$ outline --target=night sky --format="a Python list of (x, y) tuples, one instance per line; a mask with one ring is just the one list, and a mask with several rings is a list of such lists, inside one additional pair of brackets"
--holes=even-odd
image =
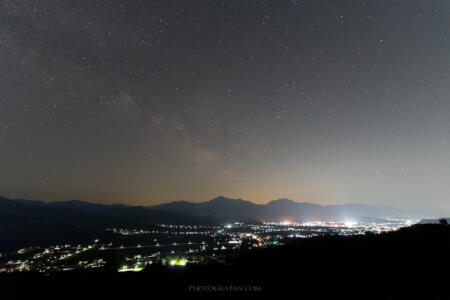
[(78, 199), (92, 202), (148, 205), (176, 200), (205, 201), (219, 195), (241, 198), (260, 203), (283, 197), (322, 204), (355, 203), (450, 210), (450, 2), (445, 0), (377, 1), (276, 0), (270, 1), (150, 1), (2, 1), (0, 5), (0, 192), (2, 196), (50, 201)]

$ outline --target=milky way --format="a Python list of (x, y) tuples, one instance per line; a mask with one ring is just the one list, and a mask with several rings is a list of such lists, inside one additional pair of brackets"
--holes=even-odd
[(262, 203), (281, 197), (326, 204), (335, 203), (353, 203), (450, 209), (450, 47), (450, 3), (446, 1), (261, 1), (4, 1), (0, 1), (0, 195), (53, 201), (75, 199), (107, 203), (152, 204), (175, 200), (205, 201), (221, 194)]

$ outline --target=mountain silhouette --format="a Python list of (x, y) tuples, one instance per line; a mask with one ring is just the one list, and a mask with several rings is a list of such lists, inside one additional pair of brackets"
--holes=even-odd
[(22, 199), (11, 199), (0, 197), (0, 249), (14, 249), (18, 247), (68, 241), (75, 241), (82, 242), (105, 234), (105, 229), (113, 227), (134, 228), (148, 228), (158, 224), (216, 224), (228, 222), (269, 222), (292, 221), (300, 222), (319, 221), (374, 221), (389, 218), (405, 218), (420, 217), (398, 209), (354, 204), (324, 206), (306, 202), (298, 202), (288, 199), (278, 199), (265, 204), (257, 204), (241, 199), (233, 199), (220, 196), (209, 201), (197, 203), (185, 201), (179, 201), (152, 206), (132, 206), (120, 204), (108, 205), (98, 204), (76, 200), (57, 202), (47, 202)]
[(292, 221), (300, 222), (321, 221), (362, 221), (407, 218), (423, 218), (419, 213), (406, 211), (391, 207), (380, 207), (358, 204), (330, 205), (326, 206), (305, 202), (297, 202), (289, 199), (283, 198), (271, 201), (266, 204), (257, 204), (240, 199), (227, 198), (222, 195), (209, 201), (197, 203), (185, 201), (178, 201), (147, 207), (147, 208), (165, 211), (182, 213), (193, 216), (208, 216), (220, 219), (222, 221), (256, 221), (260, 222), (264, 221), (269, 222)]
[(33, 245), (45, 245), (50, 243), (73, 242), (84, 242), (105, 234), (105, 229), (112, 227), (137, 228), (148, 228), (158, 224), (213, 224), (214, 220), (202, 217), (189, 216), (173, 212), (157, 210), (150, 210), (142, 207), (121, 205), (107, 205), (97, 204), (75, 200), (71, 201), (46, 203), (41, 201), (35, 201), (20, 199), (16, 200), (0, 197), (0, 249), (13, 249)]

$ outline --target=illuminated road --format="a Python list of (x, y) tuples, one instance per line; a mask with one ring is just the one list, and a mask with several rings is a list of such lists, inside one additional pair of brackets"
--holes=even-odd
[(104, 251), (109, 250), (118, 250), (135, 249), (150, 248), (171, 247), (185, 246), (194, 245), (208, 245), (205, 243), (177, 243), (175, 244), (171, 243), (173, 244), (169, 244), (151, 245), (134, 246), (130, 247), (118, 247), (114, 248), (112, 247), (104, 248), (100, 248), (98, 249)]

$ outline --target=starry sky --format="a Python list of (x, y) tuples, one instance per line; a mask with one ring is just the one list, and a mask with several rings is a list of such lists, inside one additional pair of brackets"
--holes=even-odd
[(283, 197), (322, 204), (350, 203), (450, 210), (450, 2), (445, 0), (377, 1), (286, 0), (186, 1), (165, 0), (125, 1), (19, 1), (1, 0), (0, 5), (0, 194), (9, 197), (53, 201), (77, 199), (94, 202), (148, 205), (177, 200), (205, 201), (219, 195), (241, 198), (259, 203)]

